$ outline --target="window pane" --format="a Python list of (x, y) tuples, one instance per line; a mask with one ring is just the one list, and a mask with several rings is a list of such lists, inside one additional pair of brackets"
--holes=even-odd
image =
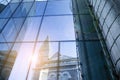
[(120, 17), (119, 15), (119, 18), (117, 18), (110, 29), (111, 32), (113, 37), (114, 37), (115, 40), (120, 33), (120, 23), (119, 25), (120, 20), (119, 22)]
[(100, 14), (105, 4), (105, 0), (101, 0), (100, 5), (98, 11), (98, 17), (100, 17)]
[(13, 17), (25, 17), (26, 16), (28, 12), (31, 7), (32, 3), (22, 3), (18, 8), (16, 12), (14, 13)]
[(97, 0), (95, 7), (95, 12), (97, 12), (99, 5), (101, 1), (102, 0)]
[(71, 2), (69, 1), (49, 1), (47, 7), (45, 14), (46, 15), (57, 15), (68, 14), (72, 14), (72, 6), (70, 6)]
[(34, 41), (36, 38), (38, 32), (38, 28), (41, 26), (39, 26), (41, 21), (41, 17), (30, 17), (28, 18), (27, 18), (25, 22), (19, 35), (17, 41), (21, 41), (21, 37), (22, 39), (22, 41)]
[[(76, 42), (61, 42), (60, 45), (60, 49), (61, 59), (60, 57), (61, 60), (65, 58), (66, 59), (67, 58), (71, 58), (69, 57), (73, 58), (77, 58), (76, 49)], [(73, 80), (74, 80), (74, 79), (73, 78)]]
[(104, 29), (102, 29), (105, 34), (106, 37), (108, 31), (108, 27), (106, 23), (105, 22), (102, 28)]
[(17, 80), (18, 79), (25, 80), (26, 79), (26, 75), (28, 71), (28, 67), (32, 58), (31, 55), (32, 57), (34, 47), (34, 43), (16, 43), (13, 48), (12, 51), (16, 51), (17, 55), (16, 62), (15, 60), (14, 68), (12, 70), (9, 78), (12, 80)]
[(34, 54), (33, 60), (30, 71), (29, 78), (33, 80), (39, 80), (37, 79), (42, 80), (48, 80), (49, 77), (48, 74), (49, 73), (54, 70), (56, 71), (57, 70), (56, 65), (57, 67), (56, 59), (57, 61), (57, 56), (55, 56), (58, 51), (58, 42), (48, 42), (50, 41), (49, 37), (48, 37), (44, 39), (44, 42), (41, 42), (37, 43), (36, 48)]
[[(0, 79), (3, 80), (5, 79), (8, 80), (10, 74), (13, 67), (14, 63), (16, 59), (17, 54), (16, 51), (12, 51), (14, 50), (10, 51), (8, 45), (5, 43), (0, 43), (0, 73), (1, 71)], [(2, 77), (1, 78), (1, 76), (2, 76)]]
[(109, 50), (113, 44), (114, 40), (112, 34), (111, 36), (111, 32), (110, 31), (107, 37), (106, 41), (108, 48)]
[(15, 25), (13, 20), (11, 19), (10, 19), (3, 31), (2, 34), (3, 34), (5, 38), (8, 42), (11, 41), (13, 42), (15, 39), (17, 35), (16, 27), (15, 26), (17, 25)]
[(15, 26), (18, 33), (20, 30), (20, 29), (24, 22), (25, 18), (13, 18), (14, 24), (17, 26)]
[(107, 3), (106, 3), (104, 8), (101, 14), (101, 17), (105, 19), (105, 18), (108, 14), (108, 13), (111, 8), (111, 6), (107, 0)]
[(114, 63), (116, 63), (116, 62), (120, 57), (119, 51), (120, 52), (116, 44), (115, 43), (111, 51), (111, 56), (113, 60)]
[(10, 17), (14, 10), (17, 8), (18, 4), (17, 3), (15, 4), (9, 4), (2, 12), (1, 14), (0, 12), (0, 18), (6, 18)]
[(0, 19), (0, 30), (3, 28), (6, 23), (8, 19)]
[(47, 16), (49, 17), (44, 17), (44, 18), (41, 28), (39, 36), (39, 40), (42, 40), (47, 36), (51, 37), (50, 38), (50, 40), (74, 40), (75, 39), (74, 30), (73, 16)]
[(44, 10), (45, 8), (46, 2), (35, 2), (33, 6), (32, 7), (31, 12), (30, 10), (29, 16), (36, 16), (43, 15)]

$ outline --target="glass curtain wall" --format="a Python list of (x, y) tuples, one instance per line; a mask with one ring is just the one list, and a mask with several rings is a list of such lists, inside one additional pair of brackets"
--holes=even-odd
[[(95, 29), (96, 26), (93, 23), (94, 20), (90, 12), (89, 5), (87, 4), (87, 0), (78, 0), (74, 1), (76, 4), (77, 10), (79, 15), (75, 16), (74, 15), (75, 30), (77, 43), (77, 51), (79, 52), (78, 56), (79, 56), (80, 61), (79, 65), (81, 66), (81, 70), (82, 74), (81, 75), (83, 80), (113, 80), (110, 74), (108, 65), (106, 63), (105, 54), (104, 56), (103, 50), (101, 46), (100, 41), (101, 40), (103, 40), (101, 39), (103, 38), (99, 39), (97, 35), (98, 35)], [(96, 1), (99, 2), (102, 0), (90, 0), (94, 2)], [(99, 9), (94, 9), (97, 10), (98, 10)], [(95, 11), (97, 12), (99, 11)]]
[(98, 18), (99, 22), (100, 29), (102, 34), (103, 34), (105, 41), (107, 45), (108, 50), (110, 54), (109, 54), (112, 60), (114, 66), (116, 70), (118, 75), (120, 75), (120, 53), (119, 55), (120, 49), (120, 11), (119, 13), (120, 9), (120, 6), (118, 4), (120, 3), (119, 0), (114, 0), (116, 1), (112, 0), (89, 0), (89, 1), (93, 7), (94, 13), (95, 13), (97, 18)]
[(76, 46), (76, 42), (74, 30), (74, 16), (78, 16), (78, 14), (76, 10), (75, 12), (76, 7), (75, 3), (71, 0), (11, 0), (0, 14), (0, 80), (52, 80), (81, 80), (81, 70), (79, 64), (78, 66), (79, 60), (77, 54)]

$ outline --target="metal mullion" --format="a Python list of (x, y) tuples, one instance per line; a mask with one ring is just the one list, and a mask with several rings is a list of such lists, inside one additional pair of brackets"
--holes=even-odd
[[(13, 49), (14, 46), (16, 42), (18, 36), (21, 30), (22, 29), (24, 24), (27, 17), (27, 16), (26, 14), (25, 21), (24, 19), (22, 26), (21, 24), (22, 27), (21, 27), (19, 32), (18, 32), (16, 36), (15, 41), (13, 41), (13, 45), (11, 46), (10, 51), (9, 51), (5, 60), (5, 62), (0, 70), (0, 75), (2, 71), (2, 70), (4, 67), (7, 61), (7, 59), (8, 59), (12, 49)], [(30, 11), (29, 9), (28, 13)]]
[(120, 59), (119, 57), (115, 63), (115, 66), (117, 66), (117, 65), (120, 60)]
[[(96, 3), (94, 7), (94, 12), (96, 7), (97, 9), (98, 10), (99, 5), (101, 1), (99, 3), (98, 2), (98, 0), (96, 0)], [(98, 5), (97, 7), (97, 2), (98, 4)]]
[(21, 1), (13, 12), (4, 25), (0, 31), (1, 34), (2, 32), (5, 28), (5, 27), (14, 14), (18, 8), (22, 3), (23, 0), (21, 0)]
[(106, 40), (110, 30), (112, 26), (119, 16), (120, 14), (118, 14), (115, 18), (114, 20), (108, 29), (107, 33), (105, 37), (105, 41)]
[[(12, 0), (6, 5), (5, 4), (5, 8), (3, 10), (10, 4), (11, 4)], [(4, 0), (3, 0), (1, 1), (0, 2), (1, 2), (5, 1)], [(9, 2), (7, 0), (6, 1)], [(22, 1), (23, 0), (21, 0), (21, 1)]]
[(99, 20), (105, 7), (105, 5), (106, 5), (108, 0), (105, 0), (105, 2), (102, 9), (100, 13)]
[[(77, 41), (76, 40), (59, 40), (59, 41), (58, 40), (55, 41), (55, 40), (54, 41), (48, 41), (48, 42), (83, 42), (83, 41), (86, 41), (87, 42), (87, 41), (99, 41), (100, 39), (77, 40)], [(16, 41), (15, 43), (35, 43), (35, 41)], [(0, 42), (0, 45), (1, 43), (14, 43), (14, 42)], [(37, 43), (45, 42), (45, 41), (37, 41)], [(102, 40), (102, 39), (101, 39)]]
[[(100, 6), (102, 1), (100, 1), (98, 5), (97, 12), (98, 12)], [(97, 17), (98, 17), (98, 16), (97, 15)]]
[[(115, 43), (120, 36), (120, 33), (116, 38), (115, 40), (114, 38), (114, 42), (113, 42), (111, 47), (110, 50), (111, 51)], [(117, 44), (116, 43), (116, 45), (117, 45)]]
[[(1, 34), (7, 24), (10, 20), (10, 19), (15, 18), (13, 16), (16, 11), (17, 10), (20, 5), (21, 7), (21, 5), (23, 2), (23, 0), (21, 0), (21, 3), (20, 1), (18, 5), (9, 18), (0, 18), (1, 19), (8, 19), (0, 31)], [(13, 4), (17, 4), (15, 3), (10, 3)], [(21, 18), (23, 17), (18, 17)], [(26, 2), (25, 1), (25, 3), (26, 3)], [(29, 3), (30, 3), (30, 2), (29, 1)], [(26, 16), (27, 16), (27, 15), (26, 14)]]
[[(45, 9), (44, 10), (42, 18), (40, 22), (40, 24), (37, 34), (35, 41), (34, 48), (33, 46), (33, 51), (31, 56), (33, 56), (36, 48), (37, 43), (39, 36), (39, 35), (41, 28), (44, 17), (45, 13), (47, 7), (48, 1), (46, 1)], [(24, 80), (28, 80), (29, 74), (31, 68), (32, 62), (30, 62), (28, 66), (28, 71), (27, 72), (26, 79)]]
[[(7, 56), (5, 60), (5, 62), (0, 70), (0, 76), (2, 72), (2, 70), (4, 67), (10, 54), (11, 50), (13, 47), (15, 43), (15, 41), (14, 41), (12, 46), (8, 52)], [(3, 35), (2, 35), (5, 40), (6, 42), (6, 40)], [(7, 45), (8, 45), (8, 44), (7, 43)]]
[[(30, 8), (29, 10), (28, 13), (26, 13), (27, 15), (25, 17), (19, 17), (19, 18), (25, 18), (27, 16), (28, 17), (28, 15), (32, 7), (34, 5), (34, 1), (32, 1), (28, 3), (32, 3), (31, 7)], [(15, 18), (13, 17), (11, 19), (13, 20), (15, 27), (17, 31), (17, 28), (14, 21)], [(26, 3), (25, 1), (24, 3)], [(23, 0), (22, 1), (23, 2)], [(33, 2), (33, 3), (32, 2)], [(23, 23), (24, 23), (24, 22)]]
[(60, 42), (58, 42), (58, 50), (57, 63), (57, 80), (59, 80), (59, 76), (61, 75), (59, 75), (60, 69)]
[(101, 25), (102, 29), (101, 29), (103, 32), (103, 26), (105, 23), (105, 21), (113, 7), (115, 6), (113, 5), (112, 5), (104, 19), (103, 23)]
[[(120, 33), (114, 41), (112, 47), (110, 51), (111, 51), (114, 45), (116, 45), (120, 52), (120, 50), (118, 44), (115, 43), (120, 36)], [(115, 67), (117, 64), (120, 60), (120, 58), (118, 58), (117, 62), (116, 60)]]
[[(81, 14), (64, 14), (52, 15), (43, 15), (46, 16), (67, 16), (80, 15), (90, 15), (88, 14), (83, 14), (79, 13)], [(42, 17), (42, 15), (38, 15), (36, 16), (26, 16), (29, 17)], [(11, 17), (14, 18), (25, 18), (22, 16), (20, 17)], [(7, 18), (0, 18), (1, 19), (9, 19)]]

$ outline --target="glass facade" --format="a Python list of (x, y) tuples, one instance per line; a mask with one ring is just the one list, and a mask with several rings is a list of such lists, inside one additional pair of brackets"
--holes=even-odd
[(112, 60), (114, 67), (115, 67), (118, 74), (119, 76), (120, 74), (120, 56), (119, 51), (120, 53), (120, 47), (119, 42), (120, 44), (120, 38), (119, 40), (120, 36), (120, 14), (119, 9), (120, 11), (119, 7), (120, 7), (118, 4), (120, 3), (119, 0), (99, 0), (101, 1), (97, 0), (96, 1), (94, 0), (89, 0), (90, 3), (93, 7), (94, 12), (99, 21), (99, 24), (101, 32), (103, 35), (108, 48), (108, 50), (110, 54), (109, 54)]
[[(89, 5), (88, 5), (86, 0), (76, 0), (78, 11), (79, 15), (75, 16), (74, 17), (75, 28), (76, 38), (79, 42), (77, 42), (77, 49), (79, 53), (78, 56), (80, 60), (80, 61), (79, 65), (81, 66), (82, 78), (84, 80), (112, 80), (112, 78), (108, 68), (107, 68), (108, 66), (106, 62), (104, 52), (101, 46), (100, 41), (102, 38), (101, 39), (99, 38), (98, 37), (95, 27), (97, 27), (93, 24), (94, 22), (93, 18), (90, 12)], [(98, 2), (100, 2), (100, 0), (95, 0)], [(95, 3), (93, 4), (97, 4), (99, 3)], [(80, 4), (82, 5), (79, 5)]]
[(4, 9), (0, 14), (0, 66), (0, 80), (81, 80), (81, 75), (80, 77), (81, 71), (79, 70), (78, 63), (79, 61), (77, 55), (76, 46), (76, 42), (74, 30), (74, 24), (73, 15), (78, 16), (77, 12), (73, 13), (72, 8), (76, 5), (74, 5), (72, 0), (20, 0), (10, 0)]
[[(5, 4), (5, 8), (1, 10), (0, 15), (0, 80), (112, 80), (105, 58), (102, 47), (101, 48), (100, 40), (95, 29), (95, 25), (93, 23), (93, 19), (90, 13), (88, 5), (86, 4), (86, 0), (2, 0), (8, 2), (3, 4)], [(113, 8), (115, 8), (112, 3), (113, 2), (108, 2), (104, 0), (100, 1), (101, 0), (89, 0), (91, 4), (95, 5), (95, 12), (102, 12), (95, 15), (103, 16), (104, 17), (99, 17), (101, 21), (103, 33), (107, 43), (108, 43), (110, 51), (114, 53), (110, 54), (114, 56), (112, 58), (116, 63), (117, 67), (119, 67), (118, 62), (119, 64), (119, 57), (118, 53), (119, 53), (118, 47), (119, 41), (119, 36), (118, 38), (119, 33), (113, 30), (118, 30), (119, 23), (119, 17), (114, 18), (113, 14), (117, 15)], [(112, 16), (110, 17), (115, 22), (107, 23), (107, 16)], [(113, 24), (117, 29), (112, 29)], [(100, 3), (104, 5), (104, 7), (100, 5)], [(103, 9), (105, 6), (107, 9)], [(108, 23), (109, 23), (109, 27), (108, 28)], [(110, 13), (109, 15), (106, 13)], [(107, 31), (106, 33), (105, 28)]]

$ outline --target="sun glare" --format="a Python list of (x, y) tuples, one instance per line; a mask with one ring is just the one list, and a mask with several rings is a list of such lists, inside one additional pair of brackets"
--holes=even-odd
[(32, 57), (32, 63), (34, 66), (37, 62), (37, 55), (35, 53)]

